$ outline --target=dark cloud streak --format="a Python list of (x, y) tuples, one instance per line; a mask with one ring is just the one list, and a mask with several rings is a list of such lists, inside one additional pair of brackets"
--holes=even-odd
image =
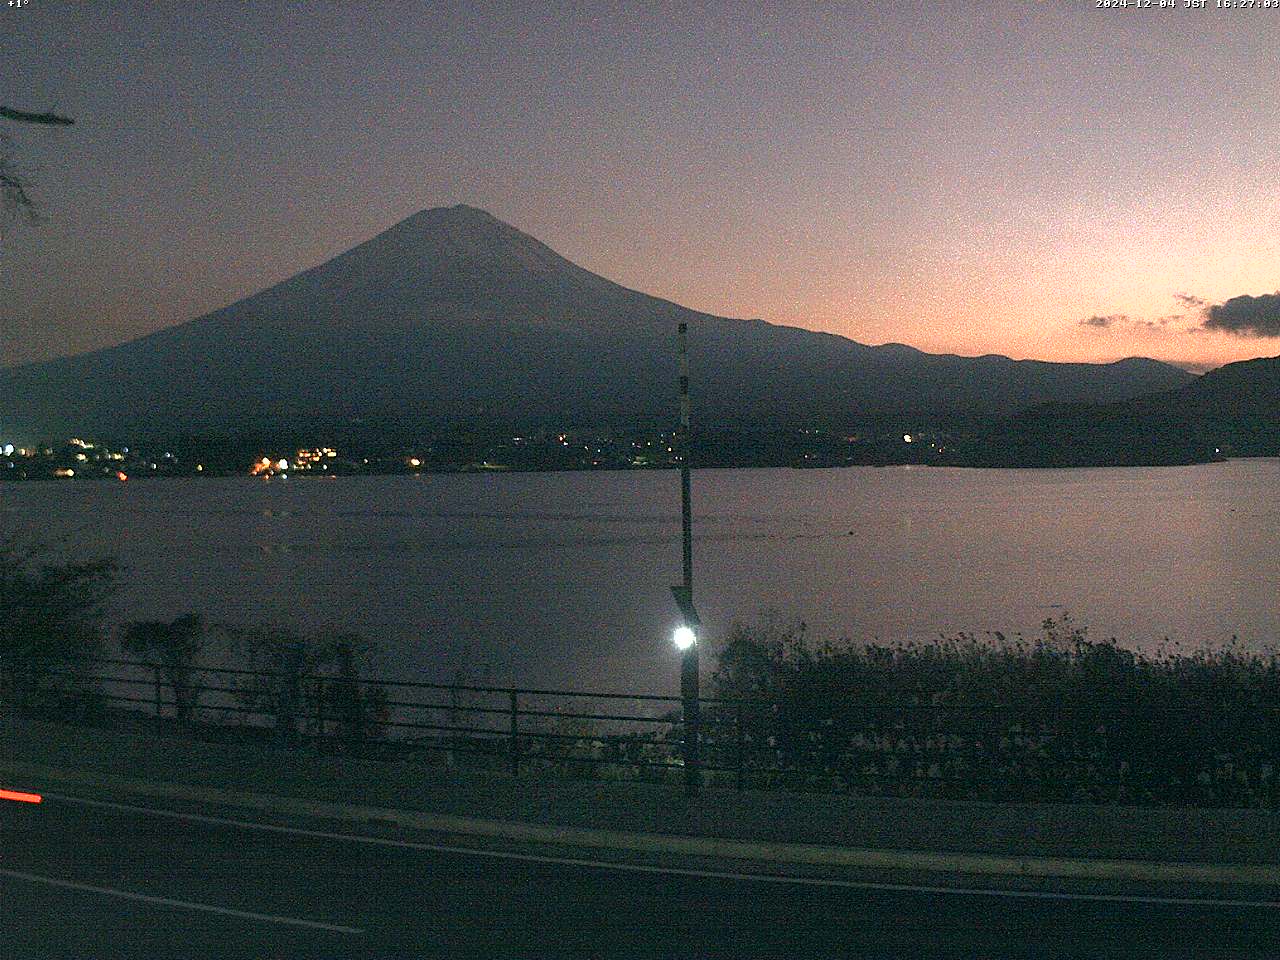
[(1082, 326), (1100, 329), (1107, 329), (1117, 324), (1127, 322), (1129, 317), (1123, 314), (1114, 314), (1112, 315), (1095, 315), (1078, 320), (1078, 324)]
[(1078, 326), (1099, 330), (1103, 330), (1121, 327), (1126, 327), (1137, 330), (1157, 331), (1166, 330), (1170, 321), (1182, 320), (1184, 315), (1172, 315), (1151, 319), (1134, 318), (1126, 314), (1113, 314), (1109, 315), (1093, 315), (1077, 321)]

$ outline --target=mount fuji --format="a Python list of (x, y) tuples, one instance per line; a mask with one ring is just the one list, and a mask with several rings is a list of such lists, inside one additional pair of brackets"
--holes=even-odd
[(123, 344), (85, 354), (0, 370), (0, 425), (6, 434), (50, 437), (78, 432), (124, 437), (134, 432), (370, 422), (423, 425), (486, 421), (516, 425), (647, 426), (672, 422), (675, 412), (675, 337), (677, 322), (688, 321), (697, 425), (748, 428), (803, 426), (849, 428), (887, 417), (995, 419), (1047, 401), (1117, 401), (1182, 385), (1196, 378), (1173, 366), (1137, 357), (1108, 364), (1063, 364), (985, 356), (932, 355), (900, 344), (869, 346), (839, 336), (765, 322), (708, 315), (622, 286), (573, 264), (536, 239), (472, 206), (425, 209), (333, 259), (210, 314)]

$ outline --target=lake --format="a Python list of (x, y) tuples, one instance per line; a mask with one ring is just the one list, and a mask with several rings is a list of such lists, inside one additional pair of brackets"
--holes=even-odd
[[(668, 640), (677, 615), (668, 587), (680, 579), (678, 475), (673, 471), (363, 477), (11, 483), (0, 486), (2, 529), (64, 539), (75, 554), (114, 553), (128, 566), (116, 618), (171, 617), (195, 609), (214, 621), (357, 630), (383, 641), (379, 672), (398, 679), (441, 679), (461, 670), (474, 680), (660, 693), (677, 692), (677, 657)], [(735, 619), (752, 621), (765, 607), (807, 622), (814, 637), (926, 638), (963, 631), (1035, 632), (1042, 619), (1069, 611), (1096, 638), (1115, 636), (1128, 645), (1153, 650), (1165, 636), (1185, 647), (1224, 645), (1236, 634), (1242, 647), (1258, 650), (1274, 641), (1280, 621), (1280, 460), (1257, 459), (1194, 467), (1010, 471), (913, 467), (818, 470), (756, 469), (694, 471), (696, 598), (711, 646)]]

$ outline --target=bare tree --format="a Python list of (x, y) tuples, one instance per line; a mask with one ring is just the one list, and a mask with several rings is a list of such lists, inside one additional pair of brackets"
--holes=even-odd
[(0, 131), (0, 206), (7, 215), (21, 214), (30, 217), (34, 217), (34, 204), (11, 156), (9, 138)]
[[(10, 138), (0, 130), (0, 208), (8, 215), (23, 215), (31, 219), (35, 214), (35, 205), (28, 191), (26, 183), (13, 159)], [(48, 111), (41, 113), (20, 110), (0, 105), (0, 119), (13, 122), (50, 126), (68, 126), (74, 123), (71, 118)]]

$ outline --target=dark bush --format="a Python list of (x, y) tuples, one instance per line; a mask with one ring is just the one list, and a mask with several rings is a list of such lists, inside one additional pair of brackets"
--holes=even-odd
[(176, 716), (181, 723), (190, 722), (199, 699), (199, 690), (194, 682), (197, 671), (196, 663), (204, 649), (205, 631), (203, 620), (198, 614), (191, 613), (169, 621), (135, 621), (124, 625), (120, 630), (119, 645), (124, 653), (156, 664), (173, 692)]
[(257, 672), (233, 675), (234, 697), (243, 709), (271, 718), (280, 743), (295, 743), (300, 734), (311, 736), (334, 736), (355, 750), (365, 741), (382, 736), (378, 722), (387, 719), (386, 697), (381, 690), (360, 682), (360, 663), (372, 653), (372, 644), (355, 634), (327, 635), (304, 635), (285, 628), (228, 628), (223, 629), (236, 667)]
[[(1042, 635), (1031, 640), (963, 634), (931, 643), (810, 643), (804, 625), (735, 626), (720, 652), (712, 683), (718, 696), (754, 701), (740, 708), (748, 762), (764, 781), (800, 786), (833, 781), (851, 789), (906, 795), (940, 795), (972, 798), (1254, 805), (1280, 803), (1280, 657), (1229, 650), (1150, 656), (1087, 638), (1086, 630), (1065, 617), (1043, 622)], [(718, 757), (736, 762), (739, 747), (726, 741), (726, 727), (710, 727)], [(728, 707), (710, 711), (724, 719)]]
[(47, 545), (0, 538), (0, 685), (30, 705), (57, 706), (60, 711), (90, 691), (92, 661), (100, 655), (103, 641), (102, 621), (105, 603), (116, 590), (118, 566), (114, 559), (103, 558), (85, 561), (56, 561)]

